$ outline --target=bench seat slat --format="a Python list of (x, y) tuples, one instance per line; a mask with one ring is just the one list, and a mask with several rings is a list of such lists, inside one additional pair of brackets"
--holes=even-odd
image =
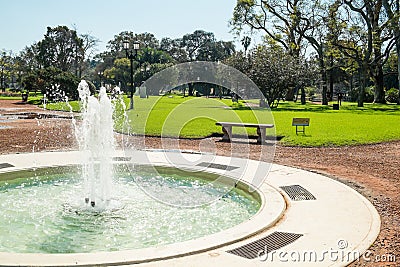
[(272, 124), (262, 124), (248, 123), (244, 123), (226, 122), (216, 122), (216, 125), (225, 126), (230, 126), (245, 127), (262, 128), (272, 128), (275, 126)]

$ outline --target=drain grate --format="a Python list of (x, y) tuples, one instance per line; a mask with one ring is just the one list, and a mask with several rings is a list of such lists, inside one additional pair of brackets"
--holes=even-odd
[(254, 259), (259, 257), (259, 255), (264, 255), (272, 251), (277, 250), (294, 242), (304, 234), (289, 233), (283, 232), (275, 232), (263, 238), (237, 248), (227, 251), (229, 253), (242, 257), (249, 259)]
[(0, 163), (0, 169), (4, 168), (15, 167), (14, 165), (7, 163)]
[(198, 164), (195, 166), (199, 166), (211, 168), (224, 170), (231, 171), (236, 169), (239, 168), (239, 167), (227, 165), (212, 163), (204, 162), (202, 162)]
[(315, 196), (312, 194), (307, 190), (301, 186), (299, 185), (291, 185), (289, 186), (281, 186), (280, 188), (286, 192), (292, 200), (296, 201), (309, 200), (316, 200)]
[(113, 157), (113, 161), (130, 161), (131, 159), (131, 157)]

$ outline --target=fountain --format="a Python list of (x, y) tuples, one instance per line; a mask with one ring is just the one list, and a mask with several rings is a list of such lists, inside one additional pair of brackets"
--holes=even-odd
[[(81, 103), (81, 108), (83, 120), (81, 126), (75, 128), (77, 138), (80, 150), (83, 154), (83, 163), (82, 163), (85, 197), (85, 203), (90, 204), (93, 208), (97, 202), (97, 206), (104, 208), (109, 204), (113, 178), (112, 163), (112, 156), (114, 153), (114, 134), (113, 129), (114, 125), (112, 116), (114, 110), (110, 99), (107, 95), (106, 88), (101, 86), (98, 99), (91, 94), (88, 84), (84, 81), (81, 81), (78, 87), (79, 96)], [(100, 168), (96, 173), (96, 165)]]
[[(172, 167), (134, 164), (133, 162), (115, 162), (116, 146), (113, 116), (115, 108), (104, 87), (100, 88), (98, 98), (92, 95), (86, 82), (82, 80), (78, 87), (81, 109), (81, 121), (72, 121), (75, 127), (75, 134), (80, 150), (74, 153), (73, 160), (69, 163), (64, 159), (65, 166), (51, 167), (41, 167), (0, 175), (0, 202), (3, 206), (0, 210), (0, 252), (35, 253), (91, 253), (95, 252), (136, 249), (170, 244), (195, 239), (225, 230), (247, 220), (256, 213), (260, 207), (260, 198), (258, 193), (247, 193), (243, 185), (231, 190), (231, 183), (209, 183), (222, 177), (218, 174), (197, 171), (180, 170)], [(194, 198), (200, 205), (190, 209), (161, 202), (151, 196), (146, 192), (157, 192), (176, 203), (190, 204)], [(36, 162), (45, 162), (49, 158), (44, 158)], [(13, 232), (15, 228), (20, 229), (17, 235)], [(124, 119), (128, 118), (123, 114)]]

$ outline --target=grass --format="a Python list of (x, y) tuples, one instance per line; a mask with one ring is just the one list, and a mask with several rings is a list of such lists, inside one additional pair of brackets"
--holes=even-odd
[[(324, 106), (309, 103), (305, 106), (293, 103), (285, 103), (276, 110), (273, 113), (277, 127), (277, 135), (285, 136), (282, 140), (283, 145), (308, 146), (336, 146), (377, 143), (387, 141), (400, 140), (400, 106), (395, 105), (367, 104), (362, 108), (358, 108), (356, 103), (350, 103), (346, 102), (341, 105), (340, 110), (332, 110), (331, 106)], [(310, 126), (306, 128), (306, 135), (301, 134), (295, 135), (295, 127), (291, 127), (291, 121), (293, 117), (306, 117), (310, 118)]]
[[(17, 100), (22, 101), (22, 97), (20, 92), (12, 92), (8, 89), (7, 88), (6, 92), (0, 91), (0, 100)], [(37, 92), (38, 93), (30, 92), (29, 94), (28, 103), (31, 104), (39, 104), (43, 96), (41, 93)]]
[[(142, 99), (136, 98), (135, 103), (135, 109), (127, 112), (135, 133), (159, 136), (184, 137), (193, 138), (200, 138), (221, 132), (221, 127), (215, 125), (215, 121), (247, 121), (265, 123), (273, 123), (272, 116), (268, 116), (267, 110), (261, 110), (254, 113), (250, 111), (241, 112), (233, 109), (225, 104), (232, 101), (212, 99), (191, 97), (184, 98), (175, 96), (171, 98), (167, 97), (151, 97), (148, 99)], [(245, 129), (236, 129), (238, 134), (244, 134)], [(255, 130), (251, 129), (250, 133), (255, 134)]]
[[(71, 106), (73, 112), (79, 112), (80, 110), (80, 106), (79, 101), (69, 101), (68, 104), (66, 102), (62, 102), (46, 103), (46, 109), (53, 110), (70, 112), (71, 110)], [(39, 106), (44, 108), (44, 105), (42, 104)]]
[[(394, 140), (400, 140), (400, 106), (392, 105), (365, 104), (365, 108), (358, 108), (356, 104), (344, 102), (339, 110), (332, 110), (332, 107), (309, 103), (302, 105), (298, 103), (288, 102), (281, 103), (272, 113), (265, 109), (256, 108), (251, 109), (242, 103), (232, 105), (231, 99), (225, 100), (189, 97), (184, 98), (179, 96), (167, 97), (157, 97), (153, 96), (147, 99), (141, 99), (135, 96), (135, 109), (127, 111), (133, 133), (155, 136), (168, 136), (188, 138), (202, 138), (216, 133), (221, 134), (221, 127), (215, 125), (215, 121), (237, 121), (265, 123), (273, 123), (277, 126), (266, 134), (283, 137), (281, 143), (288, 146), (338, 146), (375, 143)], [(306, 134), (296, 135), (295, 130), (291, 123), (293, 117), (310, 117), (310, 126), (306, 128)], [(46, 108), (69, 111), (64, 103), (47, 104)], [(256, 134), (255, 129), (234, 128), (234, 133), (241, 134), (248, 133), (252, 135)], [(122, 120), (118, 119), (117, 131), (125, 131), (122, 126)], [(78, 102), (72, 102), (73, 111), (79, 110)], [(125, 99), (125, 104), (129, 105), (129, 99)]]

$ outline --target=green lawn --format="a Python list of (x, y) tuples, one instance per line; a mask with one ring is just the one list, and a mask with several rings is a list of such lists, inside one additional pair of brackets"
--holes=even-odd
[[(22, 101), (22, 98), (21, 93), (15, 92), (10, 92), (7, 88), (7, 91), (5, 92), (0, 91), (0, 100), (17, 100)], [(44, 96), (40, 93), (38, 93), (30, 92), (29, 94), (28, 103), (31, 104), (40, 104), (40, 102), (43, 97)]]
[[(71, 110), (71, 106), (73, 112), (79, 112), (80, 110), (80, 105), (78, 101), (69, 101), (68, 104), (66, 102), (62, 102), (46, 103), (46, 109), (53, 110), (70, 112)], [(40, 107), (44, 107), (45, 106), (41, 104)]]
[[(286, 145), (307, 146), (316, 146), (347, 145), (377, 143), (383, 141), (400, 140), (400, 106), (394, 105), (366, 104), (364, 108), (358, 108), (356, 103), (343, 103), (339, 110), (332, 110), (331, 106), (323, 106), (309, 103), (304, 106), (293, 103), (284, 103), (273, 113), (277, 127), (277, 135), (284, 136), (282, 143)], [(291, 127), (291, 121), (293, 117), (306, 117), (310, 118), (310, 126), (306, 128), (306, 135), (301, 134), (295, 135), (295, 127)]]
[[(400, 140), (400, 106), (394, 105), (382, 105), (366, 104), (364, 108), (357, 108), (356, 103), (344, 103), (339, 110), (332, 110), (332, 106), (323, 106), (309, 103), (303, 106), (298, 103), (283, 103), (271, 114), (268, 110), (255, 108), (251, 109), (242, 104), (232, 106), (231, 100), (225, 100), (175, 96), (171, 97), (153, 97), (146, 99), (135, 98), (135, 109), (127, 112), (130, 120), (131, 130), (135, 133), (156, 136), (165, 136), (199, 138), (212, 135), (214, 133), (222, 133), (221, 127), (215, 125), (215, 121), (237, 121), (267, 123), (274, 123), (277, 127), (273, 130), (266, 133), (282, 137), (281, 141), (283, 145), (308, 146), (336, 146), (374, 143), (393, 140)], [(291, 126), (292, 117), (310, 117), (310, 126), (306, 128), (306, 135), (300, 134), (296, 136), (295, 127)], [(47, 108), (70, 110), (65, 108), (64, 104), (47, 104)], [(118, 119), (117, 131), (126, 131), (121, 125), (122, 120)], [(243, 134), (246, 129), (234, 128), (234, 133)], [(73, 109), (78, 111), (79, 107), (77, 102), (72, 102)], [(252, 135), (256, 134), (254, 128), (247, 131)], [(129, 106), (129, 100), (125, 99), (126, 105)]]

